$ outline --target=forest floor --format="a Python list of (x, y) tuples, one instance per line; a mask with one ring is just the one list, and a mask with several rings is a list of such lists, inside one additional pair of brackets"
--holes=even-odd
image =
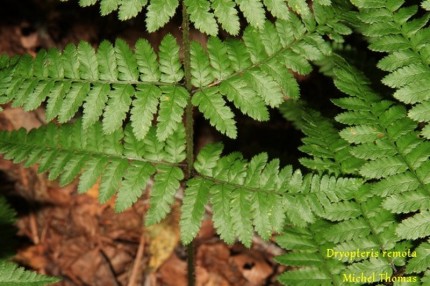
[[(147, 195), (143, 197), (130, 209), (120, 214), (115, 214), (111, 202), (101, 206), (97, 201), (98, 191), (97, 183), (87, 194), (77, 195), (76, 182), (62, 189), (54, 182), (48, 181), (46, 175), (37, 173), (36, 167), (26, 169), (2, 159), (0, 165), (1, 194), (6, 196), (19, 213), (17, 238), (19, 242), (16, 259), (20, 264), (40, 272), (61, 277), (63, 281), (55, 285), (129, 285), (164, 285), (179, 286), (186, 285), (186, 249), (180, 244), (178, 224), (179, 203), (175, 204), (172, 213), (161, 224), (143, 228), (142, 220), (149, 205)], [(33, 56), (41, 49), (57, 48), (62, 49), (68, 43), (77, 43), (81, 40), (88, 41), (95, 46), (105, 39), (112, 41), (119, 36), (132, 45), (140, 37), (147, 37), (156, 48), (164, 34), (171, 33), (177, 37), (181, 34), (174, 19), (162, 32), (149, 35), (145, 33), (144, 18), (140, 17), (128, 22), (119, 22), (114, 15), (103, 17), (99, 16), (98, 7), (81, 9), (74, 3), (62, 3), (58, 0), (6, 1), (2, 2), (0, 13), (0, 54), (16, 55), (29, 54)], [(251, 249), (247, 249), (238, 243), (231, 246), (225, 245), (216, 234), (208, 215), (196, 240), (197, 285), (238, 286), (278, 285), (275, 277), (286, 269), (273, 262), (273, 257), (283, 252), (275, 244), (255, 238)], [(297, 147), (300, 139), (298, 133), (274, 111), (271, 123), (257, 123), (243, 117), (239, 121), (239, 141), (227, 140), (217, 133), (201, 117), (196, 117), (196, 146), (200, 149), (205, 143), (222, 140), (226, 143), (226, 152), (241, 151), (247, 157), (266, 150), (271, 157), (279, 157), (283, 163), (297, 163)], [(0, 128), (10, 130), (22, 127), (29, 129), (45, 124), (43, 108), (30, 113), (6, 106), (4, 112), (0, 113)], [(203, 37), (195, 33), (194, 39), (204, 41)]]

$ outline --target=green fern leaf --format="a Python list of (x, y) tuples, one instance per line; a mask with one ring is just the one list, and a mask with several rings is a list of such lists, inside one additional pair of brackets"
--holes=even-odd
[(89, 160), (85, 166), (78, 185), (78, 192), (80, 193), (84, 193), (90, 189), (97, 181), (103, 172), (104, 169), (108, 161), (106, 158), (101, 157), (99, 158), (94, 158)]
[(239, 18), (237, 14), (233, 0), (211, 0), (213, 6), (211, 6), (218, 21), (221, 25), (223, 29), (232, 35), (238, 35), (240, 28)]
[(165, 25), (175, 13), (176, 10), (179, 4), (179, 0), (151, 0), (150, 5), (149, 3), (146, 19), (146, 25), (148, 32), (154, 32)]
[(256, 120), (260, 121), (264, 121), (269, 119), (269, 112), (262, 99), (255, 94), (252, 89), (247, 86), (246, 82), (237, 78), (232, 78), (231, 80), (225, 81), (221, 84), (219, 89), (221, 93), (225, 95), (229, 101), (230, 101), (237, 107), (245, 114)]
[(210, 184), (205, 180), (201, 178), (195, 178), (188, 181), (183, 202), (181, 209), (181, 216), (180, 225), (181, 235), (181, 239), (184, 244), (189, 244), (194, 238), (197, 234), (205, 211), (204, 207), (208, 199)]
[(138, 69), (136, 59), (126, 42), (118, 38), (115, 42), (115, 52), (117, 60), (118, 72), (118, 76), (119, 80), (136, 82), (138, 79)]
[(359, 125), (354, 127), (346, 128), (340, 132), (341, 137), (351, 143), (368, 143), (377, 140), (382, 133), (379, 131), (374, 127), (363, 125)]
[(129, 0), (127, 1), (122, 1), (118, 13), (118, 18), (121, 20), (127, 20), (136, 16), (140, 13), (143, 7), (147, 4), (147, 0)]
[(61, 83), (57, 85), (54, 85), (49, 96), (49, 97), (46, 109), (46, 117), (47, 121), (50, 121), (56, 117), (59, 113), (61, 109), (62, 101), (66, 92), (70, 90), (71, 86), (71, 82), (64, 82), (66, 83)]
[(228, 57), (231, 63), (231, 65), (234, 71), (239, 72), (245, 70), (251, 66), (251, 61), (249, 55), (246, 50), (243, 43), (239, 41), (227, 41), (226, 44), (227, 44), (228, 52)]
[(265, 240), (269, 239), (272, 234), (273, 229), (272, 228), (272, 224), (270, 220), (272, 215), (272, 208), (275, 203), (276, 197), (263, 193), (255, 193), (252, 199), (253, 203), (252, 204), (252, 209), (254, 216), (253, 218), (256, 232)]
[[(392, 275), (393, 271), (389, 264), (388, 264), (382, 259), (374, 258), (370, 258), (370, 259), (360, 263), (356, 263), (350, 266), (346, 272), (346, 273), (350, 274), (350, 273), (354, 275), (354, 276), (363, 275), (367, 277), (373, 275), (373, 273), (386, 273), (389, 277)], [(381, 280), (381, 276), (376, 278), (377, 282)]]
[(232, 216), (230, 210), (232, 209), (231, 198), (231, 194), (234, 190), (230, 187), (226, 185), (222, 185), (218, 186), (213, 186), (210, 190), (210, 200), (213, 210), (213, 217), (212, 217), (214, 225), (221, 238), (228, 244), (233, 244), (235, 240), (235, 235), (232, 230), (233, 226), (233, 221)]
[(286, 5), (285, 1), (281, 0), (263, 0), (264, 3), (267, 8), (274, 17), (281, 19), (287, 20), (289, 17), (290, 12), (287, 5)]
[(160, 109), (158, 115), (157, 122), (157, 137), (160, 141), (164, 141), (175, 131), (182, 120), (182, 116), (184, 112), (184, 109), (187, 104), (189, 96), (188, 92), (184, 88), (180, 87), (174, 87), (162, 86), (161, 90), (163, 94), (160, 99)]
[(62, 104), (59, 112), (58, 119), (60, 123), (64, 123), (70, 120), (78, 110), (84, 101), (85, 97), (88, 93), (90, 89), (90, 85), (87, 83), (73, 83), (71, 88), (67, 95), (66, 95)]
[(232, 207), (230, 212), (235, 232), (238, 238), (246, 247), (250, 247), (252, 242), (253, 231), (252, 226), (251, 203), (249, 193), (243, 190), (238, 189), (231, 193), (231, 205)]
[(103, 41), (98, 47), (97, 56), (97, 61), (99, 64), (99, 71), (100, 79), (110, 81), (116, 81), (118, 78), (118, 71), (116, 59), (115, 54), (115, 50), (111, 43), (107, 41)]
[(49, 74), (49, 72), (47, 68), (46, 69), (47, 55), (47, 51), (42, 49), (36, 56), (33, 62), (33, 67), (32, 71), (33, 75), (39, 78), (47, 78)]
[(36, 87), (25, 103), (24, 106), (24, 110), (27, 111), (33, 110), (40, 106), (41, 104), (47, 97), (54, 86), (54, 82), (40, 82)]
[(279, 106), (283, 101), (283, 95), (281, 90), (279, 86), (273, 78), (266, 74), (262, 72), (250, 72), (247, 80), (253, 85), (255, 90), (257, 90), (258, 94), (262, 97), (266, 104), (272, 107)]
[(83, 106), (84, 107), (83, 116), (83, 128), (86, 129), (90, 126), (97, 122), (102, 114), (106, 104), (108, 101), (108, 95), (110, 92), (110, 86), (105, 84), (100, 85), (94, 85), (90, 91), (87, 97)]
[(185, 128), (183, 125), (179, 125), (177, 130), (165, 141), (164, 154), (164, 159), (165, 161), (173, 164), (181, 162), (186, 159), (186, 139)]
[(202, 148), (198, 154), (196, 160), (194, 164), (194, 168), (201, 174), (209, 176), (213, 176), (213, 170), (216, 166), (222, 152), (223, 146), (220, 142), (215, 144), (209, 144)]
[(386, 158), (382, 158), (376, 161), (374, 161), (364, 164), (360, 170), (360, 174), (368, 178), (375, 178), (377, 179), (405, 172), (407, 170), (407, 166), (404, 162), (401, 157), (388, 157)]
[(158, 82), (160, 79), (160, 73), (157, 61), (157, 57), (149, 42), (144, 39), (139, 39), (136, 43), (135, 48), (136, 58), (140, 75), (140, 80), (144, 81), (153, 82)]
[(262, 4), (260, 0), (235, 0), (235, 1), (239, 6), (240, 9), (243, 13), (248, 22), (254, 27), (258, 28), (262, 27), (265, 19), (265, 12)]
[(426, 125), (421, 131), (421, 135), (425, 138), (428, 139), (430, 139), (430, 125)]
[(26, 96), (34, 91), (38, 83), (38, 81), (36, 80), (29, 80), (29, 81), (22, 83), (22, 85), (19, 90), (19, 92), (15, 97), (13, 104), (12, 102), (12, 107), (20, 107), (24, 105), (25, 104)]
[(280, 63), (276, 61), (272, 60), (264, 66), (262, 66), (262, 70), (275, 80), (281, 89), (282, 94), (283, 98), (299, 99), (300, 93), (299, 86), (294, 76)]
[(83, 7), (91, 6), (97, 3), (98, 0), (79, 0), (79, 5)]
[(218, 27), (214, 15), (210, 10), (210, 2), (206, 0), (185, 0), (184, 3), (187, 7), (187, 11), (189, 14), (190, 19), (194, 24), (196, 28), (206, 34), (215, 36), (218, 32)]
[(145, 220), (145, 225), (150, 225), (158, 223), (163, 219), (164, 219), (169, 212), (174, 201), (174, 197), (180, 186), (180, 182), (184, 177), (182, 170), (176, 167), (160, 166), (157, 173), (154, 178), (154, 184), (151, 191), (150, 202), (150, 207), (146, 215)]
[[(148, 160), (157, 161), (163, 161), (165, 158), (163, 150), (165, 145), (164, 142), (160, 142), (157, 137), (155, 128), (150, 128), (144, 140), (143, 141), (143, 149), (142, 151), (134, 152), (138, 158), (140, 154), (141, 154), (145, 156)], [(135, 140), (138, 143), (140, 148), (140, 141)]]
[(292, 252), (294, 253), (290, 253), (277, 257), (276, 260), (278, 262), (285, 265), (300, 266), (308, 266), (321, 265), (321, 261), (320, 256), (319, 258), (317, 254), (311, 253), (296, 253)]
[(59, 183), (60, 181), (60, 186), (65, 186), (73, 182), (74, 179), (78, 176), (81, 171), (82, 167), (89, 159), (89, 158), (84, 155), (80, 155), (82, 156), (71, 157), (69, 161), (65, 163), (64, 169), (60, 178)]
[(102, 16), (107, 15), (118, 9), (119, 6), (121, 2), (121, 0), (101, 0), (100, 7), (100, 11)]
[(330, 241), (337, 243), (348, 240), (352, 240), (353, 238), (364, 237), (369, 234), (370, 230), (364, 219), (359, 218), (359, 219), (345, 221), (337, 224), (331, 227), (331, 231), (325, 234), (325, 238)]
[(77, 48), (77, 53), (79, 61), (79, 72), (82, 79), (95, 80), (99, 78), (98, 69), (98, 64), (96, 54), (94, 50), (89, 43), (85, 42), (80, 42)]
[(0, 260), (0, 285), (17, 286), (40, 286), (58, 282), (59, 280), (58, 278), (45, 276), (46, 275), (37, 274), (34, 272), (26, 270), (21, 267), (19, 267), (15, 264), (2, 260)]
[(65, 47), (65, 48), (62, 55), (62, 63), (64, 70), (64, 77), (66, 78), (75, 79), (80, 78), (79, 73), (79, 61), (75, 59), (77, 59), (77, 53), (76, 48), (74, 45), (70, 44)]
[(219, 92), (218, 88), (210, 88), (199, 91), (193, 95), (192, 100), (192, 104), (198, 107), (203, 114), (205, 118), (209, 120), (211, 125), (216, 127), (217, 130), (231, 138), (236, 138), (237, 132), (234, 119), (234, 115), (229, 107), (225, 105), (225, 101), (224, 100)]
[(209, 61), (208, 57), (203, 49), (203, 47), (196, 42), (192, 42), (190, 47), (191, 61), (191, 76), (192, 74), (191, 82), (194, 86), (199, 87), (206, 86), (213, 81), (213, 79), (209, 65)]
[(142, 194), (144, 190), (151, 175), (155, 172), (155, 168), (151, 164), (144, 162), (135, 162), (128, 167), (123, 179), (121, 183), (121, 187), (119, 188), (117, 198), (115, 204), (115, 209), (117, 212), (121, 212), (133, 205)]
[(259, 34), (262, 42), (267, 43), (264, 46), (265, 51), (268, 56), (273, 56), (277, 54), (275, 53), (282, 49), (282, 47), (280, 39), (275, 27), (271, 22), (265, 22), (263, 29), (261, 29)]
[(157, 111), (157, 109), (161, 95), (161, 91), (158, 87), (152, 86), (138, 86), (138, 91), (135, 93), (136, 99), (133, 100), (133, 106), (131, 110), (131, 124), (133, 128), (133, 131), (137, 139), (141, 140), (145, 137), (148, 132), (154, 118), (154, 116)]
[(425, 79), (426, 77), (430, 75), (430, 71), (427, 70), (424, 66), (416, 64), (406, 66), (398, 69), (392, 73), (384, 77), (382, 81), (384, 84), (393, 88), (398, 88), (419, 80)]
[(406, 273), (417, 273), (424, 272), (430, 265), (430, 244), (427, 242), (423, 242), (425, 243), (422, 243), (415, 249), (416, 253), (416, 257), (411, 258), (408, 262), (407, 266), (406, 267)]
[(302, 269), (291, 272), (286, 272), (282, 274), (278, 277), (278, 280), (286, 285), (291, 285), (292, 282), (294, 286), (295, 285), (315, 285), (327, 286), (332, 285), (332, 283), (329, 276), (323, 272), (315, 268), (310, 268), (306, 269)]
[(106, 203), (114, 194), (119, 187), (121, 182), (122, 177), (124, 176), (125, 172), (128, 167), (128, 162), (124, 160), (116, 160), (111, 162), (107, 167), (104, 173), (103, 172), (99, 192), (99, 201), (102, 203)]
[(429, 222), (430, 212), (426, 211), (417, 214), (412, 217), (403, 220), (401, 224), (397, 227), (396, 232), (399, 237), (403, 239), (416, 239), (428, 236), (430, 235), (430, 224)]
[(384, 208), (394, 213), (404, 213), (415, 212), (421, 209), (426, 209), (430, 207), (428, 200), (426, 200), (427, 196), (425, 192), (419, 189), (412, 192), (396, 194), (388, 197), (384, 202), (383, 205)]
[(424, 122), (429, 122), (430, 120), (430, 102), (423, 102), (425, 103), (418, 104), (411, 108), (408, 113), (408, 117), (416, 121), (421, 122), (426, 121)]
[(133, 95), (134, 91), (133, 87), (129, 85), (118, 85), (114, 86), (114, 90), (110, 91), (109, 98), (103, 117), (103, 131), (107, 134), (111, 134), (116, 130), (122, 127), (124, 119), (126, 118), (126, 115), (129, 110), (132, 101), (131, 96)]
[(267, 57), (265, 46), (262, 41), (261, 38), (259, 31), (251, 27), (248, 27), (244, 32), (243, 39), (244, 43), (247, 48), (247, 52), (249, 53), (252, 63), (256, 64), (262, 61), (264, 61), (265, 57)]
[(214, 37), (210, 37), (207, 44), (207, 48), (209, 55), (210, 60), (210, 64), (212, 68), (212, 75), (215, 79), (219, 80), (223, 80), (233, 73), (230, 61), (228, 57), (228, 49), (225, 43), (218, 39)]
[(173, 36), (169, 34), (169, 35), (165, 36), (162, 41), (159, 48), (159, 59), (161, 75), (161, 81), (169, 83), (174, 83), (178, 82), (183, 79), (184, 74), (181, 68), (181, 64), (179, 58), (179, 47), (177, 44), (176, 40)]
[(58, 177), (64, 169), (66, 162), (67, 162), (71, 159), (71, 155), (69, 154), (56, 154), (56, 158), (55, 159), (49, 167), (49, 174), (48, 179), (50, 180), (54, 180), (58, 178)]

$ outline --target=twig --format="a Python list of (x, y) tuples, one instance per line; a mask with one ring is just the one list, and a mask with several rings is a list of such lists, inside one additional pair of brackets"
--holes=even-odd
[(142, 233), (139, 244), (138, 250), (135, 258), (134, 263), (130, 277), (127, 286), (135, 286), (137, 285), (136, 281), (140, 272), (142, 272), (140, 270), (141, 262), (143, 257), (145, 240), (144, 238), (144, 234)]

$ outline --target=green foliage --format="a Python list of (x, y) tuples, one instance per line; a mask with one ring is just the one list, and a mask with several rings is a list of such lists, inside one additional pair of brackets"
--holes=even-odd
[(0, 197), (0, 285), (9, 286), (29, 285), (28, 286), (46, 285), (60, 281), (56, 278), (38, 274), (34, 272), (26, 270), (7, 260), (11, 254), (10, 252), (13, 245), (15, 228), (12, 228), (12, 224), (15, 223), (16, 215), (15, 211), (9, 205), (4, 197)]
[[(156, 222), (165, 217), (172, 203), (172, 199), (179, 186), (179, 182), (183, 177), (182, 171), (175, 166), (185, 159), (184, 145), (185, 141), (184, 129), (180, 128), (171, 136), (162, 142), (157, 139), (155, 128), (151, 128), (144, 140), (137, 140), (130, 125), (106, 136), (102, 131), (102, 125), (98, 122), (83, 132), (81, 120), (74, 123), (68, 124), (57, 127), (52, 124), (33, 130), (28, 133), (22, 129), (12, 132), (0, 132), (0, 149), (4, 157), (17, 163), (23, 163), (28, 166), (38, 163), (38, 172), (49, 172), (48, 178), (52, 180), (59, 178), (60, 185), (66, 185), (72, 182), (76, 177), (80, 176), (78, 191), (82, 193), (88, 191), (100, 178), (99, 200), (103, 203), (107, 201), (118, 191), (115, 207), (116, 211), (121, 211), (131, 206), (141, 196), (150, 177), (154, 175), (154, 188), (150, 198), (151, 209), (149, 221)], [(161, 195), (164, 203), (159, 203)]]
[[(349, 277), (377, 275), (372, 283), (389, 283), (378, 274), (383, 273), (390, 278), (415, 279), (415, 285), (429, 283), (430, 220), (430, 156), (429, 35), (429, 1), (416, 1), (415, 6), (400, 0), (314, 0), (311, 5), (306, 0), (132, 0), (81, 0), (78, 4), (85, 7), (99, 3), (102, 16), (118, 10), (119, 19), (129, 19), (144, 11), (148, 33), (161, 29), (179, 11), (185, 12), (181, 47), (177, 38), (167, 34), (156, 51), (146, 39), (139, 39), (133, 48), (119, 38), (114, 44), (104, 41), (95, 49), (86, 42), (68, 46), (61, 52), (55, 49), (38, 52), (36, 56), (0, 57), (0, 103), (30, 111), (44, 105), (47, 121), (57, 121), (32, 131), (0, 132), (0, 151), (6, 159), (29, 166), (34, 164), (52, 180), (59, 179), (61, 185), (66, 185), (79, 177), (78, 192), (84, 192), (99, 182), (101, 203), (116, 196), (115, 210), (123, 211), (137, 201), (149, 184), (149, 209), (145, 218), (146, 225), (158, 223), (167, 216), (175, 199), (182, 197), (180, 225), (182, 243), (188, 244), (196, 237), (203, 219), (210, 213), (217, 233), (226, 243), (231, 244), (238, 240), (250, 248), (255, 233), (266, 240), (278, 233), (277, 243), (289, 252), (277, 258), (278, 263), (294, 267), (278, 277), (284, 285), (347, 285)], [(200, 112), (218, 132), (235, 139), (240, 133), (236, 126), (236, 113), (240, 112), (257, 121), (267, 121), (274, 107), (304, 135), (300, 149), (306, 155), (298, 160), (307, 171), (295, 170), (290, 166), (281, 167), (278, 159), (269, 159), (269, 154), (261, 153), (247, 160), (238, 151), (222, 156), (222, 143), (207, 144), (193, 158), (193, 112)], [(320, 66), (320, 73), (331, 78), (340, 94), (329, 94), (334, 110), (311, 109), (312, 90), (306, 89), (307, 96), (300, 99), (298, 76), (313, 76), (314, 65)], [(386, 53), (378, 62), (379, 74), (367, 59), (375, 56), (362, 48), (361, 41), (368, 41), (370, 51)], [(191, 41), (187, 19), (208, 39), (203, 43)], [(362, 257), (331, 257), (329, 251), (351, 253), (358, 250), (375, 254)], [(416, 256), (390, 257), (381, 254), (406, 251), (416, 251)], [(0, 267), (11, 274), (20, 272), (11, 266)], [(217, 37), (221, 30), (236, 37)], [(366, 76), (354, 64), (369, 72)], [(323, 115), (339, 112), (334, 118)], [(339, 50), (345, 59), (333, 52)]]
[[(328, 196), (340, 201), (358, 189), (361, 180), (351, 179), (337, 179), (333, 177), (313, 175), (304, 177), (299, 170), (294, 172), (290, 166), (280, 169), (278, 159), (269, 161), (267, 154), (263, 153), (258, 155), (247, 161), (238, 153), (234, 153), (221, 157), (222, 144), (207, 145), (197, 156), (195, 166), (198, 175), (189, 181), (185, 193), (184, 204), (182, 209), (181, 230), (181, 236), (184, 243), (190, 242), (196, 234), (202, 217), (205, 204), (209, 201), (212, 207), (213, 217), (215, 227), (220, 236), (228, 243), (233, 243), (236, 236), (245, 245), (250, 246), (254, 229), (263, 238), (268, 239), (273, 232), (281, 232), (286, 219), (291, 225), (304, 226), (315, 221), (315, 213), (319, 213), (324, 216), (335, 217), (343, 214), (330, 210), (319, 209), (318, 205), (323, 204)], [(285, 215), (280, 210), (285, 209)], [(341, 203), (340, 208), (345, 206)]]
[[(403, 1), (387, 1), (387, 5), (372, 5), (371, 2), (363, 1), (352, 1), (360, 10), (359, 18), (363, 23), (363, 34), (369, 38), (369, 49), (379, 52), (388, 53), (378, 62), (378, 67), (384, 71), (389, 72), (382, 81), (384, 84), (396, 90), (393, 96), (400, 101), (410, 105), (408, 113), (408, 117), (418, 122), (423, 122), (427, 125), (421, 131), (421, 135), (430, 140), (430, 126), (426, 123), (430, 123), (429, 111), (430, 98), (428, 94), (429, 87), (427, 79), (430, 73), (429, 62), (428, 36), (430, 31), (427, 25), (430, 18), (430, 13), (419, 14), (417, 5), (402, 7)], [(429, 9), (429, 1), (422, 1), (421, 6), (425, 9)], [(373, 15), (381, 15), (378, 17), (373, 17)]]
[(12, 263), (0, 260), (0, 285), (9, 286), (33, 286), (46, 285), (54, 283), (59, 281), (59, 279), (53, 277), (49, 277), (32, 272), (18, 266)]
[[(102, 115), (103, 129), (105, 134), (111, 134), (122, 128), (128, 112), (132, 114), (131, 119), (134, 133), (138, 139), (143, 139), (151, 126), (154, 115), (159, 108), (157, 120), (157, 136), (162, 142), (176, 130), (180, 122), (189, 93), (182, 87), (177, 84), (183, 77), (183, 73), (179, 59), (179, 48), (175, 40), (171, 35), (167, 35), (163, 40), (160, 46), (159, 59), (159, 69), (156, 55), (147, 41), (143, 40), (137, 41), (134, 53), (123, 40), (117, 40), (114, 47), (108, 42), (102, 42), (97, 52), (87, 43), (81, 42), (78, 46), (68, 45), (62, 54), (54, 50), (40, 52), (34, 61), (25, 56), (15, 64), (1, 72), (10, 75), (1, 79), (2, 88), (0, 92), (4, 97), (2, 103), (11, 102), (13, 107), (21, 107), (28, 111), (38, 108), (46, 99), (47, 103), (47, 119), (51, 120), (58, 116), (59, 123), (65, 123), (75, 116), (79, 108), (83, 106), (83, 129), (86, 130), (96, 123)], [(26, 79), (28, 84), (20, 85)], [(40, 65), (44, 67), (41, 71)]]
[[(350, 152), (348, 142), (340, 137), (338, 130), (335, 128), (333, 120), (328, 119), (322, 116), (319, 112), (312, 109), (307, 106), (302, 102), (298, 101), (288, 101), (281, 106), (280, 110), (285, 118), (293, 123), (297, 129), (301, 130), (306, 136), (301, 141), (305, 144), (298, 149), (312, 157), (306, 157), (300, 158), (301, 164), (310, 169), (323, 173), (325, 172), (334, 174), (338, 176), (342, 174), (357, 174), (358, 169), (363, 163), (362, 159), (354, 157)], [(343, 102), (350, 102), (351, 98), (338, 99)]]

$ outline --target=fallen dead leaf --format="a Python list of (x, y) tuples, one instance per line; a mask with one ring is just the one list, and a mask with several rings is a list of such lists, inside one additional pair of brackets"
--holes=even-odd
[(261, 254), (247, 251), (241, 254), (234, 256), (231, 258), (237, 266), (242, 271), (243, 275), (251, 284), (256, 286), (259, 285), (264, 285), (265, 280), (273, 273), (272, 267), (266, 262), (264, 258)]

